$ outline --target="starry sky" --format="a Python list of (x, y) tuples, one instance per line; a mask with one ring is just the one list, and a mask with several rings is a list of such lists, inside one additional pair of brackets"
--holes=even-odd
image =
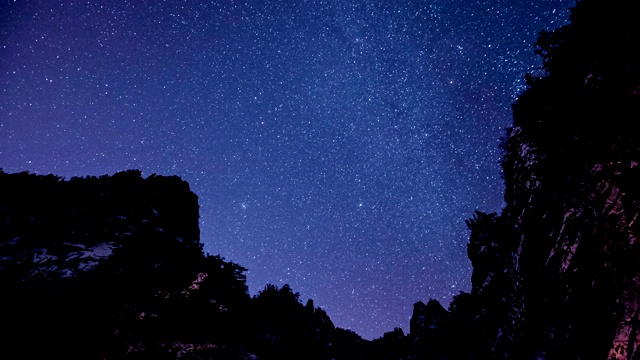
[(498, 212), (503, 205), (499, 142), (511, 120), (511, 104), (523, 89), (523, 75), (541, 67), (532, 47), (540, 30), (555, 28), (565, 23), (574, 0), (345, 0), (93, 1), (3, 0), (0, 6), (0, 167), (6, 172), (28, 171), (67, 177), (112, 174), (120, 170), (139, 169), (145, 174), (177, 175), (189, 182), (200, 201), (201, 240), (205, 250), (246, 267), (250, 293), (254, 295), (268, 283), (291, 286), (303, 302), (310, 297), (327, 312), (337, 326), (348, 328), (371, 340), (398, 326), (408, 333), (413, 303), (435, 298), (447, 307), (453, 295), (470, 290), (471, 265), (465, 254), (469, 233), (464, 223), (475, 211)]

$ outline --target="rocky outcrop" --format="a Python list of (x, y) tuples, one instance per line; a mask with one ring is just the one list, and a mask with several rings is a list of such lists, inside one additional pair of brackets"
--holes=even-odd
[(586, 0), (578, 3), (572, 14), (572, 23), (551, 33), (542, 33), (536, 49), (543, 58), (546, 74), (539, 77), (528, 76), (529, 89), (514, 103), (514, 123), (504, 143), (505, 210), (499, 215), (476, 214), (468, 223), (472, 231), (468, 254), (474, 266), (472, 295), (480, 306), (476, 315), (493, 314), (493, 323), (481, 325), (495, 334), (485, 350), (485, 358), (557, 359), (640, 359), (638, 329), (640, 262), (638, 215), (640, 211), (640, 143), (637, 137), (640, 131), (640, 59), (630, 54), (628, 49), (640, 46), (640, 31), (635, 27), (626, 3), (608, 3)]
[[(7, 346), (3, 346), (2, 358), (35, 358), (58, 355), (68, 358), (120, 358), (163, 353), (198, 354), (226, 351), (233, 343), (228, 336), (209, 330), (204, 337), (196, 333), (210, 321), (216, 321), (229, 333), (235, 333), (231, 322), (243, 320), (227, 313), (249, 301), (242, 268), (217, 257), (203, 256), (199, 239), (198, 208), (197, 196), (191, 192), (187, 183), (176, 177), (150, 176), (142, 179), (140, 171), (126, 171), (111, 176), (64, 179), (52, 175), (42, 176), (27, 173), (7, 174), (0, 171), (0, 284), (4, 306), (0, 309)], [(177, 335), (175, 327), (182, 328)]]
[[(640, 359), (640, 225), (638, 221), (640, 209), (640, 58), (630, 51), (640, 47), (640, 28), (636, 27), (631, 3), (583, 0), (573, 9), (570, 24), (552, 32), (542, 32), (535, 49), (542, 58), (544, 73), (527, 76), (528, 88), (513, 105), (514, 123), (503, 142), (504, 156), (502, 164), (505, 183), (505, 207), (500, 214), (477, 213), (466, 222), (471, 230), (468, 252), (473, 268), (471, 293), (458, 295), (450, 305), (448, 320), (440, 328), (450, 349), (440, 359)], [(458, 341), (459, 332), (464, 332), (465, 341)], [(440, 351), (438, 346), (433, 346), (430, 354)], [(419, 323), (421, 318), (418, 313), (414, 322)]]
[(0, 341), (0, 359), (58, 358), (82, 359), (365, 359), (368, 343), (354, 333), (336, 328), (327, 314), (310, 301), (304, 306), (289, 286), (277, 287), (269, 285), (255, 297), (250, 298), (246, 285), (245, 269), (218, 256), (203, 255), (199, 238), (197, 196), (191, 192), (187, 183), (176, 177), (152, 176), (143, 179), (139, 171), (126, 171), (109, 176), (65, 179), (51, 175), (43, 176), (27, 173), (7, 174), (0, 171), (0, 291), (3, 305), (0, 309), (4, 337)]

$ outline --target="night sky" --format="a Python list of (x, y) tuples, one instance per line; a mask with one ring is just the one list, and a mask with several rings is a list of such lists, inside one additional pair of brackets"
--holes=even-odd
[(523, 75), (541, 66), (532, 48), (539, 31), (564, 25), (575, 0), (452, 0), (185, 1), (2, 1), (0, 8), (0, 167), (9, 173), (24, 171), (68, 177), (111, 174), (121, 170), (140, 169), (144, 174), (177, 175), (189, 182), (200, 201), (201, 240), (209, 254), (218, 254), (247, 268), (248, 286), (253, 296), (268, 283), (286, 285), (327, 311), (337, 327), (350, 328), (369, 340), (400, 326), (408, 333), (413, 303), (435, 298), (447, 307), (453, 295), (470, 290), (471, 265), (465, 254), (469, 233), (464, 223), (476, 209), (487, 212), (500, 211), (503, 203), (499, 142), (511, 122), (511, 104), (523, 88)]

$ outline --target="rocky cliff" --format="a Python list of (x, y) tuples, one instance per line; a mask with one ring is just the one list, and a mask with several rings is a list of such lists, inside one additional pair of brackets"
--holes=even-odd
[(488, 330), (495, 335), (487, 352), (498, 358), (639, 359), (640, 252), (638, 216), (640, 201), (640, 58), (630, 50), (640, 47), (640, 31), (634, 23), (628, 3), (616, 2), (582, 1), (573, 10), (570, 24), (550, 33), (543, 33), (537, 44), (537, 52), (543, 57), (545, 74), (527, 76), (529, 87), (514, 105), (514, 125), (504, 143), (505, 154), (503, 165), (506, 189), (506, 206), (501, 215), (476, 214), (469, 222), (472, 233), (468, 255), (474, 266), (472, 294), (483, 304), (478, 315), (494, 314)]
[(176, 177), (152, 176), (143, 179), (139, 171), (126, 171), (110, 176), (64, 179), (52, 175), (42, 176), (27, 173), (7, 174), (0, 171), (0, 290), (2, 294), (0, 359), (66, 358), (78, 359), (363, 359), (363, 340), (356, 334), (335, 327), (325, 312), (309, 301), (305, 307), (288, 285), (280, 289), (270, 285), (252, 299), (247, 292), (245, 269), (218, 256), (203, 255), (199, 238), (197, 196), (191, 192), (187, 183)]
[[(504, 157), (502, 162), (505, 184), (505, 207), (500, 214), (475, 213), (466, 223), (471, 230), (468, 254), (473, 266), (472, 289), (455, 297), (446, 315), (436, 315), (442, 320), (436, 325), (424, 326), (425, 305), (416, 304), (412, 321), (410, 359), (640, 359), (640, 250), (638, 217), (640, 212), (640, 57), (634, 49), (640, 48), (640, 28), (636, 26), (633, 4), (629, 2), (585, 0), (575, 4), (569, 24), (554, 31), (541, 33), (535, 48), (544, 61), (541, 71), (526, 76), (528, 88), (513, 105), (514, 122), (503, 142)], [(437, 333), (440, 340), (424, 347)], [(430, 316), (443, 313), (432, 306)]]

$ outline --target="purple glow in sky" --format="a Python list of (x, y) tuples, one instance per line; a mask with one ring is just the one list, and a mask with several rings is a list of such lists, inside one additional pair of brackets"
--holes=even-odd
[(200, 200), (201, 239), (206, 251), (245, 266), (251, 295), (268, 284), (287, 285), (327, 311), (337, 327), (350, 328), (369, 340), (400, 326), (407, 332), (413, 303), (436, 298), (446, 307), (453, 295), (470, 289), (471, 266), (465, 254), (469, 235), (464, 223), (476, 209), (492, 213), (502, 208), (503, 186), (500, 175), (500, 138), (511, 123), (511, 103), (523, 87), (523, 75), (541, 65), (532, 48), (540, 30), (561, 26), (575, 2), (566, 0), (521, 1), (517, 0), (287, 1), (262, 0), (182, 1), (3, 1), (0, 7), (0, 167), (6, 172), (28, 171), (69, 177), (108, 174), (127, 169), (140, 169), (146, 174), (177, 175), (188, 181)]

